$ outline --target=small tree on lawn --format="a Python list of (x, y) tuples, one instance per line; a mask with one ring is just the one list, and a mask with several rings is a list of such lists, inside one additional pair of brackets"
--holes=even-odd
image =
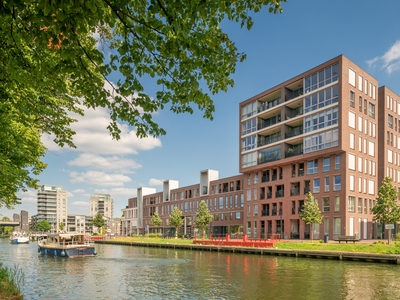
[(51, 230), (51, 226), (49, 222), (46, 220), (42, 220), (37, 223), (37, 229), (40, 231), (47, 231)]
[(177, 237), (177, 232), (179, 227), (183, 225), (184, 222), (182, 218), (182, 211), (180, 210), (175, 206), (172, 213), (169, 217), (169, 220), (168, 225), (174, 227), (175, 227), (176, 232), (175, 237)]
[(64, 230), (65, 226), (63, 222), (62, 221), (59, 225), (59, 229), (61, 230)]
[(202, 237), (204, 238), (205, 232), (209, 225), (212, 220), (212, 215), (209, 213), (206, 202), (203, 200), (202, 200), (199, 206), (199, 210), (196, 215), (195, 227), (202, 233)]
[(96, 227), (97, 227), (99, 233), (100, 230), (99, 229), (103, 227), (105, 222), (102, 215), (99, 212), (92, 221), (92, 224)]
[(161, 226), (162, 222), (162, 221), (157, 212), (155, 212), (152, 217), (150, 221), (150, 225), (151, 224), (157, 227), (158, 229)]
[(307, 224), (311, 224), (311, 241), (313, 241), (313, 227), (314, 223), (321, 224), (322, 222), (322, 216), (318, 206), (318, 203), (314, 201), (314, 198), (311, 192), (308, 192), (305, 201), (304, 208), (302, 212), (299, 216), (301, 221), (302, 220)]
[[(379, 222), (383, 224), (394, 224), (400, 221), (400, 207), (397, 201), (399, 194), (396, 189), (392, 184), (392, 178), (389, 176), (383, 179), (382, 184), (378, 192), (378, 197), (376, 200), (376, 205), (371, 209), (374, 215), (374, 219)], [(390, 244), (391, 229), (388, 229), (388, 243)]]

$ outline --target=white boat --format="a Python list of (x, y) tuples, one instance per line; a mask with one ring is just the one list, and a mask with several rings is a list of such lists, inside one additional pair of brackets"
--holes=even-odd
[(11, 244), (28, 244), (29, 242), (29, 236), (24, 233), (26, 232), (12, 232), (14, 233), (10, 236), (10, 240)]
[(46, 239), (38, 240), (38, 252), (43, 255), (55, 256), (70, 257), (93, 256), (97, 255), (97, 252), (95, 250), (95, 246), (84, 234), (80, 233), (70, 233), (61, 233), (47, 234)]

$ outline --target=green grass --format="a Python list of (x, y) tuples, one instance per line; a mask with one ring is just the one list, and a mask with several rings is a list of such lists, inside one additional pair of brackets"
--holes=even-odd
[(327, 243), (328, 244), (315, 242), (314, 243), (308, 242), (297, 243), (295, 242), (279, 242), (274, 245), (279, 249), (305, 250), (326, 251), (351, 252), (369, 253), (390, 254), (400, 254), (400, 242), (394, 242), (390, 245), (384, 244), (370, 244), (350, 243), (352, 244)]
[(22, 271), (16, 267), (10, 268), (4, 267), (0, 262), (0, 299), (22, 299), (24, 295), (20, 295), (20, 289), (24, 283), (24, 279)]
[(133, 242), (137, 242), (156, 243), (163, 243), (168, 244), (166, 243), (173, 244), (193, 244), (193, 240), (188, 240), (176, 239), (176, 243), (174, 238), (169, 239), (155, 238), (132, 237), (131, 237), (128, 237), (124, 238), (117, 238), (110, 240), (113, 241)]

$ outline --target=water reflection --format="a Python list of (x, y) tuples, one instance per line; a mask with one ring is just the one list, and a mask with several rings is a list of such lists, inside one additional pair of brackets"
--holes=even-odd
[(25, 273), (25, 286), (23, 291), (26, 299), (58, 298), (63, 299), (139, 299), (143, 298), (158, 299), (331, 299), (400, 299), (400, 292), (397, 288), (399, 281), (400, 267), (393, 265), (283, 257), (207, 252), (198, 252), (183, 250), (104, 245), (97, 245), (98, 257), (78, 258), (48, 257), (37, 255), (37, 244), (21, 245), (10, 245), (6, 239), (0, 240), (0, 260), (9, 266), (18, 263)]

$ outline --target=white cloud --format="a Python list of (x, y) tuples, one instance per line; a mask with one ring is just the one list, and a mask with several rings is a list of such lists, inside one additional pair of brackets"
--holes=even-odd
[(130, 178), (124, 175), (120, 174), (108, 174), (104, 172), (94, 171), (88, 171), (84, 173), (79, 173), (74, 171), (69, 173), (71, 178), (70, 183), (84, 183), (96, 185), (107, 186), (123, 186), (125, 182), (130, 182), (131, 180)]
[(37, 191), (32, 189), (30, 189), (25, 192), (19, 192), (17, 196), (21, 198), (21, 203), (24, 204), (33, 203), (37, 203)]
[(156, 186), (161, 185), (163, 184), (163, 180), (153, 179), (154, 178), (150, 179), (148, 185), (152, 186)]
[(111, 197), (120, 196), (125, 196), (129, 198), (136, 197), (137, 195), (137, 189), (135, 188), (113, 188), (111, 189), (95, 189), (95, 193), (108, 194), (110, 194)]
[(93, 195), (87, 193), (85, 193), (80, 195), (83, 197), (89, 198)]
[(83, 193), (86, 191), (82, 189), (76, 189), (71, 192), (76, 193)]
[(92, 154), (87, 153), (83, 153), (77, 158), (67, 163), (70, 165), (85, 167), (89, 167), (97, 169), (104, 171), (117, 171), (120, 173), (135, 173), (131, 170), (134, 169), (141, 168), (142, 166), (134, 160), (116, 156), (110, 157), (104, 157)]
[[(106, 108), (98, 107), (95, 109), (84, 108), (84, 116), (72, 113), (68, 114), (79, 122), (72, 123), (70, 128), (77, 133), (72, 139), (77, 147), (76, 151), (85, 152), (103, 155), (116, 155), (137, 154), (141, 150), (145, 151), (161, 146), (161, 142), (158, 138), (148, 137), (139, 139), (136, 135), (136, 131), (131, 129), (127, 124), (118, 123), (118, 126), (121, 131), (120, 136), (120, 140), (113, 140), (107, 128), (110, 122), (110, 115)], [(53, 137), (46, 134), (42, 136), (42, 141), (47, 148), (52, 151), (62, 150), (53, 141)], [(110, 84), (106, 83), (104, 87), (107, 90), (111, 90)], [(140, 113), (143, 110), (139, 109)]]
[(77, 206), (88, 206), (91, 204), (88, 202), (80, 201), (76, 201), (74, 202), (70, 205)]
[(74, 196), (71, 192), (67, 192), (68, 197), (74, 197)]
[(374, 64), (378, 63), (380, 60), (382, 63), (382, 68), (386, 68), (387, 73), (390, 74), (394, 72), (395, 71), (400, 70), (400, 40), (397, 40), (384, 55), (376, 57), (370, 60), (366, 61), (370, 67), (374, 66)]

